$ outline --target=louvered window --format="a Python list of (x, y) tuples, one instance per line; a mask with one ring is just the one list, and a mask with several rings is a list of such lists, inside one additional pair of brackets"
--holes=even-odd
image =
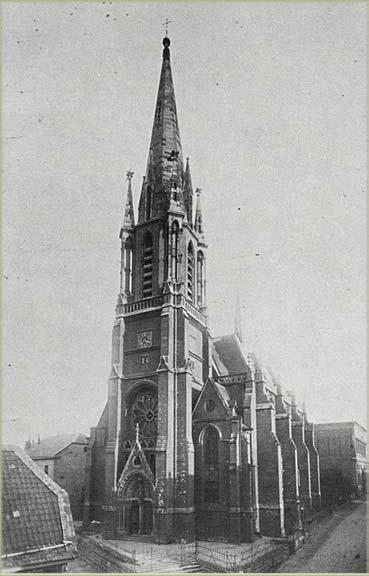
[(130, 236), (125, 243), (125, 270), (124, 268), (125, 274), (125, 292), (131, 295), (132, 291), (132, 283), (133, 261), (133, 242)]
[(171, 264), (171, 276), (174, 281), (178, 281), (178, 231), (179, 227), (177, 222), (174, 222), (172, 225), (170, 237)]
[(197, 255), (197, 306), (205, 306), (205, 266), (204, 255), (200, 250)]
[(153, 284), (152, 278), (153, 270), (153, 241), (151, 233), (147, 232), (144, 237), (143, 252), (143, 289), (142, 293), (144, 298), (150, 297), (152, 296)]
[(194, 296), (193, 292), (194, 284), (194, 253), (192, 243), (190, 242), (188, 246), (187, 267), (187, 293), (189, 300), (194, 301)]

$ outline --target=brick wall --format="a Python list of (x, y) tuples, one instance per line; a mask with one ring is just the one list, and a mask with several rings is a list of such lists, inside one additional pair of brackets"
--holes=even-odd
[(84, 488), (86, 459), (86, 444), (81, 444), (73, 443), (58, 454), (55, 460), (54, 479), (60, 486), (66, 490), (69, 496), (72, 514), (74, 519), (82, 519), (83, 509)]

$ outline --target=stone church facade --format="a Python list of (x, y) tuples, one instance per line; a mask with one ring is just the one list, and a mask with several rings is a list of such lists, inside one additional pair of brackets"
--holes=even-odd
[(183, 159), (170, 61), (170, 39), (164, 38), (163, 59), (146, 173), (143, 181), (136, 224), (131, 187), (132, 172), (127, 172), (128, 190), (121, 234), (121, 280), (112, 339), (112, 367), (108, 385), (108, 400), (97, 426), (91, 429), (87, 455), (84, 519), (86, 525), (93, 520), (102, 521), (106, 538), (152, 535), (156, 542), (187, 541), (209, 539), (236, 542), (252, 541), (257, 533), (278, 537), (300, 532), (302, 519), (320, 506), (319, 458), (314, 442), (314, 426), (307, 421), (305, 410), (298, 407), (294, 398), (283, 393), (280, 384), (270, 371), (264, 368), (254, 355), (244, 353), (239, 319), (232, 334), (216, 339), (211, 337), (207, 324), (206, 285), (206, 245), (199, 189), (193, 190), (189, 162)]

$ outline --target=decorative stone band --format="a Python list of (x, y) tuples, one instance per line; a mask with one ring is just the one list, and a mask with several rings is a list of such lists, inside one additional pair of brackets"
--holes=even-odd
[(201, 324), (204, 326), (206, 325), (206, 320), (204, 315), (191, 304), (188, 300), (184, 299), (184, 307), (189, 314), (194, 318)]
[(156, 296), (151, 298), (147, 298), (133, 302), (118, 305), (118, 315), (128, 315), (135, 314), (138, 312), (143, 312), (149, 309), (155, 309), (160, 307), (164, 302), (164, 297), (164, 295)]
[(247, 375), (244, 373), (240, 373), (242, 374), (236, 374), (224, 376), (219, 376), (215, 377), (215, 380), (219, 383), (223, 385), (229, 385), (246, 383), (247, 379)]
[(163, 514), (184, 513), (194, 513), (195, 509), (194, 507), (181, 508), (179, 507), (172, 507), (170, 508), (157, 508), (156, 511), (159, 514)]
[(267, 402), (265, 403), (261, 403), (256, 405), (256, 410), (262, 410), (275, 409), (272, 403)]
[(126, 303), (119, 303), (117, 306), (117, 317), (125, 316), (129, 316), (134, 314), (146, 312), (146, 311), (158, 309), (165, 304), (169, 304), (172, 297), (174, 298), (174, 302), (171, 304), (177, 307), (183, 307), (187, 313), (204, 326), (206, 325), (206, 318), (193, 304), (182, 295), (173, 295), (169, 293), (132, 302)]

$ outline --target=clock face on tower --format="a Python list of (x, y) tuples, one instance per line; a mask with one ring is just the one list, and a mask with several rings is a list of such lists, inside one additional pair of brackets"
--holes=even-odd
[(152, 345), (152, 331), (144, 331), (146, 332), (141, 332), (137, 334), (138, 343), (138, 347), (140, 348), (144, 348), (151, 347)]

